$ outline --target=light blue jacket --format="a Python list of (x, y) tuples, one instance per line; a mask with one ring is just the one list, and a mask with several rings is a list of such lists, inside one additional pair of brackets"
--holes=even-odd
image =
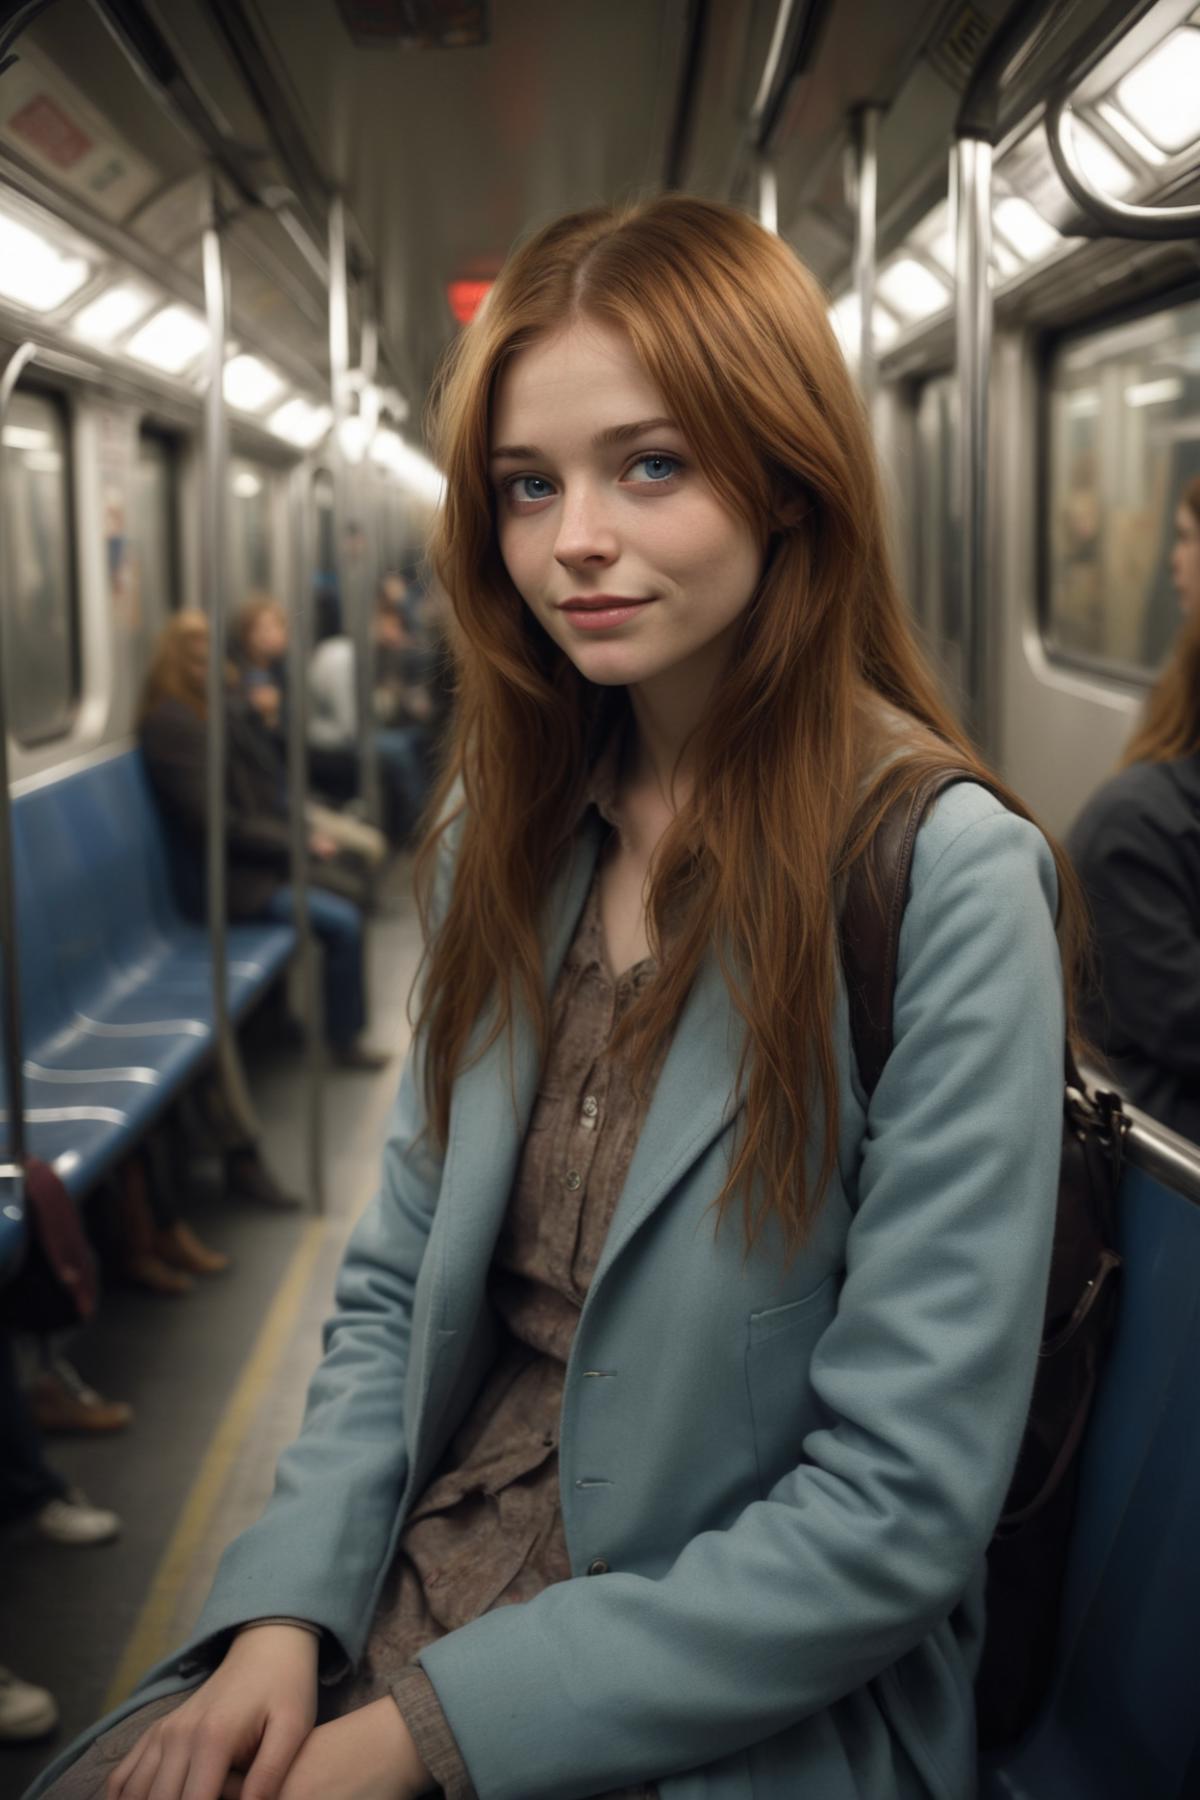
[[(836, 1030), (842, 1099), (838, 1170), (810, 1242), (788, 1268), (773, 1230), (747, 1258), (736, 1211), (717, 1234), (711, 1209), (729, 1168), (740, 1025), (713, 960), (704, 965), (680, 1018), (578, 1327), (565, 1384), (560, 1450), (563, 1518), (575, 1579), (453, 1631), (421, 1655), (483, 1800), (571, 1800), (654, 1777), (665, 1800), (965, 1800), (976, 1788), (971, 1685), (979, 1638), (982, 1559), (1007, 1487), (1027, 1410), (1044, 1299), (1060, 1155), (1062, 1022), (1053, 863), (1042, 836), (973, 784), (945, 793), (919, 833), (900, 949), (893, 1051), (866, 1116), (841, 1003)], [(413, 1147), (423, 1114), (410, 1058), (391, 1121), (381, 1191), (354, 1232), (300, 1437), (283, 1457), (267, 1512), (227, 1549), (191, 1647), (257, 1615), (295, 1615), (319, 1622), (352, 1661), (360, 1655), (407, 1506), (427, 1481), (493, 1353), (485, 1283), (539, 1073), (531, 1030), (514, 1033), (517, 1108), (513, 1114), (505, 1038), (456, 1083), (446, 1158)], [(554, 982), (592, 879), (599, 832), (584, 826), (547, 910), (546, 982)], [(137, 1700), (168, 1690), (192, 1664), (175, 1655)]]

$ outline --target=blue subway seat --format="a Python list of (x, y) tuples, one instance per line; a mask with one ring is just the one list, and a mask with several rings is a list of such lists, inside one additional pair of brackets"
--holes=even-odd
[(1191, 1800), (1200, 1792), (1200, 1684), (1197, 1625), (1200, 1615), (1200, 1430), (1200, 1207), (1133, 1168), (1123, 1178), (1120, 1197), (1120, 1247), (1125, 1258), (1116, 1338), (1101, 1383), (1085, 1447), (1055, 1683), (1045, 1712), (1023, 1744), (981, 1768), (981, 1800)]

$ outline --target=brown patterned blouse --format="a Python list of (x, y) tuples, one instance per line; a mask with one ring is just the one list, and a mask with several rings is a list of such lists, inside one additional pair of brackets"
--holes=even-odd
[[(407, 1521), (372, 1627), (363, 1662), (338, 1710), (343, 1712), (393, 1692), (426, 1764), (450, 1800), (474, 1800), (475, 1791), (431, 1683), (413, 1660), (425, 1645), (496, 1607), (527, 1601), (546, 1587), (571, 1576), (559, 1495), (558, 1436), (566, 1367), (577, 1323), (643, 1123), (623, 1059), (610, 1064), (601, 1057), (617, 1023), (657, 969), (650, 957), (614, 978), (606, 965), (597, 880), (593, 883), (553, 994), (550, 1047), (489, 1276), (489, 1296), (501, 1327), (501, 1350), (472, 1407)], [(614, 830), (615, 745), (598, 765), (588, 796)], [(623, 1790), (619, 1800), (652, 1800), (656, 1787)], [(661, 1045), (647, 1090), (652, 1092), (667, 1049)]]

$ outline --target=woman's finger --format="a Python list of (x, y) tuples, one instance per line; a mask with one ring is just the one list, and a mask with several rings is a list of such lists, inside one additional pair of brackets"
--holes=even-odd
[(134, 1764), (126, 1775), (122, 1785), (117, 1791), (121, 1800), (147, 1800), (162, 1758), (162, 1747), (160, 1735), (152, 1730), (137, 1748), (139, 1753)]
[(310, 1727), (295, 1715), (273, 1713), (269, 1718), (258, 1749), (245, 1779), (240, 1800), (276, 1800), (297, 1754), (308, 1735)]

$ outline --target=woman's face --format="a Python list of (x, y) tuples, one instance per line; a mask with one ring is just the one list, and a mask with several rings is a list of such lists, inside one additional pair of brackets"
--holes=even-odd
[(1175, 540), (1171, 560), (1171, 573), (1182, 611), (1186, 616), (1200, 609), (1200, 522), (1189, 506), (1182, 504), (1177, 508)]
[(288, 641), (287, 621), (282, 608), (272, 607), (261, 612), (255, 620), (248, 635), (247, 649), (252, 659), (265, 665), (280, 661), (286, 653)]
[[(746, 520), (729, 512), (701, 473), (687, 441), (621, 332), (589, 321), (579, 321), (515, 354), (500, 377), (494, 405), (491, 476), (496, 496), (499, 547), (508, 573), (534, 616), (587, 679), (602, 685), (637, 685), (669, 674), (671, 684), (712, 681), (726, 657), (736, 624), (758, 583), (764, 553)], [(610, 608), (585, 611), (580, 602), (613, 601)]]

